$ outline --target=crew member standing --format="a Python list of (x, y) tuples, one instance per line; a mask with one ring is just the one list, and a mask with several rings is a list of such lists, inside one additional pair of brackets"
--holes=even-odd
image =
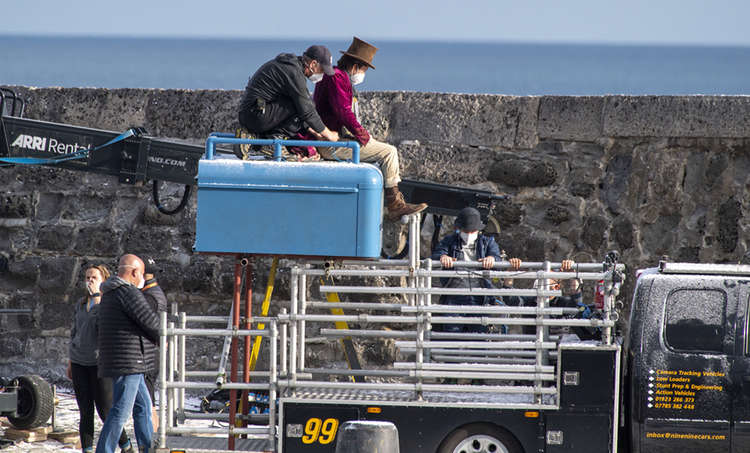
[(132, 413), (136, 438), (140, 451), (146, 453), (152, 449), (153, 427), (151, 417), (152, 403), (143, 375), (148, 371), (147, 362), (154, 356), (155, 344), (158, 339), (158, 318), (141, 291), (145, 283), (143, 261), (137, 256), (129, 254), (120, 258), (117, 274), (102, 284), (102, 299), (100, 304), (98, 341), (99, 345), (99, 376), (113, 378), (113, 405), (103, 425), (96, 449), (97, 453), (114, 453), (118, 437), (125, 423)]
[[(161, 287), (158, 283), (155, 275), (159, 270), (156, 261), (152, 258), (144, 258), (145, 270), (145, 283), (142, 291), (146, 299), (158, 317), (159, 315), (167, 310), (167, 298)], [(159, 352), (158, 344), (153, 356), (147, 363), (147, 371), (144, 376), (145, 380), (152, 402), (155, 403), (155, 390), (158, 379), (159, 371)], [(158, 419), (155, 404), (152, 409), (152, 419), (155, 433), (158, 429)]]

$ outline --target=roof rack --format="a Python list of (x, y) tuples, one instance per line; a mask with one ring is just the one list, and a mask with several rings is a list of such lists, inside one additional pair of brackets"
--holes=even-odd
[(750, 265), (732, 264), (717, 264), (695, 263), (669, 263), (662, 260), (659, 265), (659, 272), (667, 274), (696, 274), (719, 275), (750, 275)]

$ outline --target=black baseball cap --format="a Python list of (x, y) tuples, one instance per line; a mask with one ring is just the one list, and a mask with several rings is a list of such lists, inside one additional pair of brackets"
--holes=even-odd
[(472, 207), (466, 207), (461, 210), (456, 218), (455, 225), (462, 230), (471, 231), (483, 230), (485, 226), (481, 220), (481, 215), (478, 210)]
[(145, 268), (144, 269), (144, 273), (151, 274), (155, 274), (161, 272), (160, 266), (159, 266), (154, 258), (149, 256), (150, 257), (143, 257), (142, 259), (144, 263)]
[(332, 57), (331, 53), (328, 48), (322, 45), (313, 45), (306, 50), (303, 55), (311, 59), (315, 60), (321, 65), (323, 72), (327, 75), (334, 75), (335, 72), (333, 68), (332, 61)]

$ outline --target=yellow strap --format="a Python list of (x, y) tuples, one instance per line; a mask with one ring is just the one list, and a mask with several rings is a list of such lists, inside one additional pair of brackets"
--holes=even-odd
[[(274, 257), (272, 263), (268, 278), (265, 296), (261, 309), (261, 316), (265, 317), (268, 315), (272, 293), (274, 288), (275, 275), (278, 263), (278, 257)], [(262, 336), (256, 336), (253, 345), (247, 370), (254, 371), (257, 361), (262, 341)], [(263, 323), (258, 323), (258, 330), (265, 330), (265, 324)]]
[[(351, 341), (351, 337), (341, 337), (340, 341), (345, 358), (348, 364), (350, 369), (352, 368), (347, 352), (345, 341), (347, 340)], [(340, 299), (337, 293), (331, 292), (326, 293), (326, 298), (327, 302), (336, 303), (340, 302)], [(336, 321), (334, 326), (338, 329), (348, 329), (348, 323), (344, 321)], [(342, 308), (330, 308), (331, 314), (336, 315), (344, 315), (344, 312)], [(349, 381), (355, 382), (354, 376), (349, 376)], [(321, 277), (320, 282), (322, 286), (324, 283), (324, 281)]]
[[(327, 302), (336, 303), (340, 302), (340, 299), (337, 293), (332, 292), (328, 292), (326, 295)], [(336, 321), (335, 325), (337, 329), (348, 329), (348, 324), (344, 321)], [(342, 308), (331, 308), (330, 310), (333, 315), (344, 315), (344, 312)], [(321, 277), (320, 282), (322, 286), (324, 283), (324, 281)]]

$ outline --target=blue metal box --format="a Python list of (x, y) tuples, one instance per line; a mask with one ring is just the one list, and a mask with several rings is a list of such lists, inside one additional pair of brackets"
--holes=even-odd
[(195, 250), (199, 252), (373, 258), (380, 257), (382, 220), (382, 175), (374, 165), (337, 162), (311, 162), (301, 163), (266, 161), (244, 161), (233, 159), (203, 159), (199, 162), (198, 179), (198, 203)]

